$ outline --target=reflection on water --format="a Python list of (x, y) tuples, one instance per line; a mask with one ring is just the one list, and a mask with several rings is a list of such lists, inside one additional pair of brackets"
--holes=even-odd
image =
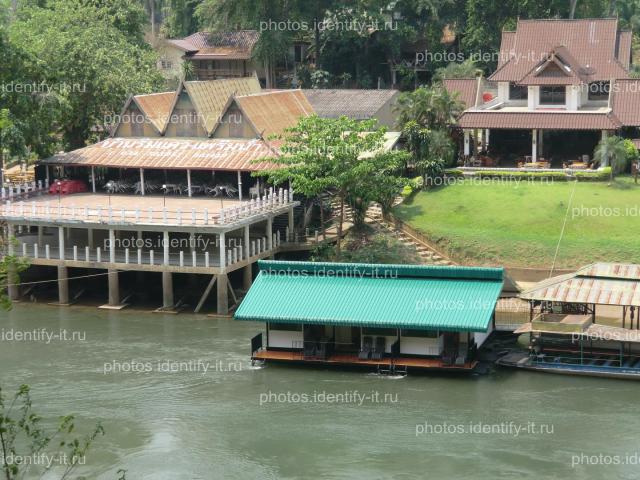
[[(567, 377), (501, 370), (484, 377), (416, 376), (397, 379), (368, 373), (277, 366), (251, 367), (249, 360), (249, 339), (260, 329), (259, 325), (187, 315), (163, 315), (129, 311), (114, 312), (82, 307), (64, 308), (23, 304), (0, 316), (0, 383), (5, 391), (14, 391), (22, 382), (31, 385), (37, 411), (49, 419), (74, 412), (78, 424), (88, 427), (102, 421), (107, 433), (94, 447), (81, 472), (92, 478), (115, 480), (118, 468), (126, 468), (128, 479), (297, 478), (343, 478), (356, 479), (399, 478), (468, 479), (525, 478), (638, 478), (638, 465), (593, 465), (594, 456), (600, 455), (600, 463), (617, 454), (620, 463), (630, 463), (636, 450), (640, 419), (634, 410), (639, 384), (632, 382)], [(150, 369), (105, 372), (105, 366), (121, 363), (151, 365)], [(37, 330), (52, 335), (49, 340), (17, 340), (14, 334)], [(206, 365), (210, 368), (156, 368), (165, 362), (175, 365)], [(61, 330), (83, 333), (84, 338), (52, 337)]]

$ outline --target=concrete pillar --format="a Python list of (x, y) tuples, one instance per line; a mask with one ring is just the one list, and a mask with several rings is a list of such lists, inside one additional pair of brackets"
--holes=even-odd
[(109, 259), (110, 263), (115, 263), (115, 242), (116, 238), (114, 229), (109, 229)]
[(174, 295), (173, 288), (172, 273), (168, 271), (163, 271), (162, 274), (163, 300), (163, 308), (167, 309), (174, 307)]
[(191, 170), (189, 169), (187, 169), (187, 184), (188, 196), (190, 197), (192, 196), (191, 177)]
[(218, 274), (216, 283), (217, 287), (217, 313), (223, 315), (228, 314), (228, 280), (226, 274)]
[(65, 257), (65, 253), (64, 255), (65, 247), (65, 240), (64, 227), (58, 227), (59, 247), (59, 259), (64, 261)]
[[(96, 193), (96, 184), (95, 173), (95, 169), (92, 165), (91, 170), (91, 174), (92, 192), (95, 193)], [(48, 172), (48, 166), (47, 168), (47, 174)]]
[(470, 132), (469, 130), (465, 130), (463, 131), (464, 141), (464, 155), (469, 157), (470, 153)]
[(144, 169), (142, 168), (140, 168), (140, 187), (141, 195), (144, 196), (145, 194), (145, 184)]
[[(7, 275), (8, 292), (9, 299), (13, 301), (18, 300), (19, 296), (19, 289), (17, 283), (17, 273), (15, 267), (11, 266), (8, 270)], [(14, 225), (10, 224), (7, 224), (8, 251), (7, 253), (11, 256), (15, 254), (14, 250), (13, 239), (14, 235), (15, 237)]]
[(239, 200), (242, 201), (242, 182), (241, 173), (239, 170), (237, 173), (237, 180), (239, 195)]
[[(219, 234), (219, 260), (220, 268), (224, 268), (226, 264), (225, 239), (225, 233), (223, 232)], [(218, 278), (218, 282), (220, 281)]]
[(192, 252), (196, 251), (195, 238), (195, 233), (190, 233), (189, 236), (189, 242), (190, 252)]
[(88, 228), (87, 231), (87, 237), (88, 235), (87, 242), (89, 243), (87, 243), (90, 249), (94, 249), (94, 232), (93, 228)]
[[(289, 232), (292, 237), (294, 234), (294, 211), (293, 207), (290, 207), (288, 211), (288, 222)], [(287, 239), (288, 242), (291, 239)]]
[(249, 226), (247, 223), (244, 228), (244, 258), (247, 259), (250, 257), (250, 233)]
[(268, 251), (273, 249), (273, 218), (270, 216), (267, 218), (266, 227), (267, 247)]
[(538, 150), (540, 154), (541, 157), (544, 157), (544, 130), (541, 129), (538, 131), (539, 135), (538, 146)]
[(532, 156), (532, 162), (536, 162), (537, 160), (537, 129), (533, 129), (532, 132), (532, 153), (531, 158)]
[(42, 226), (38, 226), (37, 229), (37, 242), (39, 246), (42, 246), (44, 243), (43, 237), (44, 233), (44, 227)]
[(165, 265), (169, 265), (169, 232), (164, 230), (163, 235), (163, 253), (164, 251), (163, 260), (163, 264)]
[(478, 129), (474, 129), (473, 132), (473, 148), (472, 155), (474, 159), (477, 158), (478, 152), (479, 141), (478, 140)]
[(243, 290), (248, 291), (252, 284), (252, 264), (249, 264), (244, 267), (243, 268)]
[(59, 299), (59, 303), (63, 305), (69, 304), (69, 292), (68, 269), (66, 266), (60, 265), (58, 267), (58, 281)]
[(112, 269), (108, 269), (108, 302), (109, 306), (119, 306), (120, 304), (119, 274), (118, 270)]

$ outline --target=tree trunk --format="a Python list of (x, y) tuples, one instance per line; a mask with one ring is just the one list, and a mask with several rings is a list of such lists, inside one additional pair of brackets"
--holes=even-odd
[(569, 19), (574, 19), (575, 15), (576, 8), (577, 4), (577, 0), (569, 0), (570, 6)]
[(155, 0), (148, 0), (149, 2), (150, 11), (151, 29), (152, 37), (155, 38)]
[(314, 33), (315, 55), (315, 64), (316, 70), (320, 70), (321, 66), (320, 57), (320, 34), (317, 16), (314, 19)]
[(340, 192), (340, 209), (339, 220), (337, 230), (336, 253), (336, 260), (340, 260), (341, 252), (341, 240), (343, 228), (344, 212), (344, 193)]
[(320, 211), (321, 231), (322, 236), (323, 240), (326, 240), (326, 230), (324, 214), (324, 208), (322, 197), (321, 195), (318, 196)]

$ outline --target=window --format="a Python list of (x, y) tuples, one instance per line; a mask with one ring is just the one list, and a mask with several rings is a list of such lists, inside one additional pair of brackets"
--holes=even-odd
[(161, 68), (164, 70), (169, 70), (173, 68), (173, 66), (172, 62), (168, 60), (162, 59), (161, 62)]
[(566, 102), (566, 90), (564, 86), (541, 86), (540, 89), (540, 104), (547, 105), (564, 105)]
[(437, 338), (439, 332), (435, 330), (404, 330), (404, 328), (401, 332), (401, 336), (406, 337), (411, 337), (432, 338)]
[(302, 324), (291, 324), (273, 323), (269, 323), (268, 326), (269, 330), (278, 331), (302, 331)]
[(509, 100), (526, 100), (528, 97), (528, 86), (522, 86), (511, 83), (509, 86)]
[(593, 82), (588, 85), (588, 100), (608, 100), (610, 88), (610, 82), (606, 81), (600, 82)]

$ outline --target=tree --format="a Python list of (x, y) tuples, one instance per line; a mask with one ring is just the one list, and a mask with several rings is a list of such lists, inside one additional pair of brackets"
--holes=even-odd
[(458, 97), (458, 93), (450, 94), (442, 85), (436, 85), (432, 87), (420, 87), (412, 92), (405, 92), (400, 95), (396, 109), (398, 116), (398, 124), (402, 129), (408, 123), (412, 121), (416, 122), (420, 127), (431, 129), (442, 129), (447, 128), (456, 122), (458, 117), (464, 110), (464, 106)]
[(614, 178), (614, 173), (622, 165), (624, 165), (627, 157), (627, 152), (624, 139), (617, 136), (610, 136), (600, 142), (596, 147), (594, 154), (594, 160), (604, 167), (609, 166), (610, 168), (610, 181), (612, 182)]
[(466, 78), (474, 78), (483, 71), (478, 67), (473, 59), (467, 59), (461, 63), (451, 62), (445, 67), (436, 69), (433, 80), (437, 82), (447, 79)]
[(286, 130), (281, 138), (284, 142), (280, 156), (264, 159), (274, 164), (274, 168), (263, 173), (273, 183), (278, 185), (290, 179), (294, 191), (316, 196), (325, 191), (333, 192), (340, 204), (340, 210), (337, 229), (338, 241), (336, 248), (336, 257), (340, 258), (340, 240), (343, 229), (345, 205), (349, 200), (360, 198), (362, 202), (367, 202), (378, 196), (374, 188), (379, 188), (377, 178), (387, 175), (393, 177), (403, 160), (403, 153), (383, 152), (385, 128), (376, 129), (375, 120), (359, 121), (343, 117), (336, 119), (326, 119), (313, 115), (301, 118), (296, 126)]
[[(33, 411), (30, 390), (27, 385), (22, 385), (17, 392), (10, 400), (4, 397), (0, 387), (0, 451), (2, 463), (0, 465), (5, 480), (11, 480), (22, 478), (29, 472), (31, 476), (36, 475), (43, 476), (55, 462), (49, 462), (49, 465), (28, 465), (23, 469), (21, 459), (48, 456), (55, 456), (64, 467), (60, 480), (65, 479), (83, 462), (89, 449), (99, 435), (104, 435), (104, 428), (99, 423), (93, 431), (82, 439), (69, 437), (75, 428), (74, 417), (70, 415), (62, 418), (57, 428), (51, 432), (47, 432), (41, 425), (42, 418)], [(50, 452), (47, 448), (57, 446), (58, 451), (54, 453)], [(67, 449), (63, 453), (60, 449)]]
[[(25, 70), (38, 72), (38, 80), (43, 87), (42, 98), (53, 98), (58, 106), (52, 123), (47, 131), (60, 130), (68, 147), (77, 148), (84, 146), (95, 126), (104, 126), (106, 116), (120, 111), (123, 103), (130, 93), (142, 93), (156, 91), (164, 82), (156, 67), (156, 55), (149, 46), (138, 42), (139, 35), (131, 21), (133, 14), (129, 15), (124, 7), (124, 1), (100, 1), (80, 3), (74, 0), (53, 0), (47, 7), (26, 7), (19, 12), (18, 18), (9, 28), (11, 43), (27, 53)], [(115, 8), (116, 16), (110, 17)]]

